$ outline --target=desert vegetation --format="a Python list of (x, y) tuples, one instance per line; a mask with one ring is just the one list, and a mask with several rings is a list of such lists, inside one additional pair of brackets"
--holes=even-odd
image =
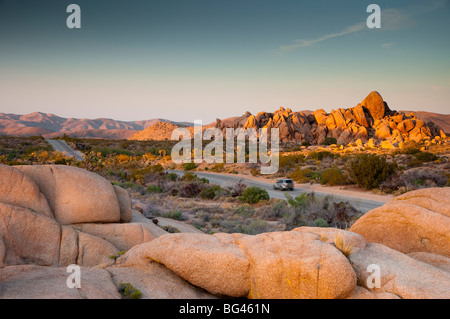
[[(347, 203), (334, 201), (332, 197), (320, 197), (314, 194), (293, 196), (286, 193), (286, 200), (270, 198), (266, 190), (255, 187), (248, 187), (242, 180), (232, 185), (224, 186), (217, 185), (195, 175), (196, 171), (259, 176), (259, 164), (205, 164), (190, 163), (175, 165), (169, 157), (174, 141), (145, 141), (82, 139), (63, 136), (64, 140), (73, 148), (84, 153), (84, 161), (77, 161), (53, 150), (42, 137), (0, 137), (0, 162), (10, 165), (55, 164), (71, 165), (87, 169), (106, 178), (113, 184), (126, 188), (132, 198), (134, 207), (156, 223), (158, 218), (163, 217), (183, 221), (207, 233), (221, 232), (255, 234), (272, 231), (289, 230), (302, 226), (348, 228), (363, 214)], [(344, 148), (335, 144), (316, 146), (301, 146), (293, 151), (289, 144), (283, 145), (279, 172), (267, 178), (289, 177), (297, 183), (315, 183), (328, 186), (355, 187), (390, 194), (401, 194), (408, 191), (423, 188), (449, 186), (448, 143), (420, 142), (406, 142), (403, 148), (387, 149), (366, 147), (358, 148), (353, 143)], [(165, 230), (169, 232), (179, 232), (175, 227), (165, 225)], [(168, 173), (167, 169), (176, 169), (179, 173)], [(329, 138), (324, 144), (335, 142)]]

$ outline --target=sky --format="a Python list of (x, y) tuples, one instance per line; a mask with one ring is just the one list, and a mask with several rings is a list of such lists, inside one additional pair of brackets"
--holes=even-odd
[[(449, 114), (450, 90), (450, 0), (343, 0), (339, 1), (261, 0), (132, 0), (125, 1), (105, 0), (68, 1), (62, 0), (0, 0), (0, 113), (26, 114), (38, 111), (66, 117), (85, 118), (109, 118), (128, 121), (162, 118), (178, 121), (201, 120), (205, 123), (250, 112), (256, 114), (261, 111), (273, 112), (281, 106), (297, 111), (322, 108), (329, 112), (333, 109), (358, 105), (372, 91), (378, 91), (393, 110), (425, 111)], [(66, 7), (73, 2), (81, 7), (81, 29), (68, 29)], [(381, 7), (381, 29), (368, 29), (366, 22), (370, 14), (365, 11), (372, 2)]]

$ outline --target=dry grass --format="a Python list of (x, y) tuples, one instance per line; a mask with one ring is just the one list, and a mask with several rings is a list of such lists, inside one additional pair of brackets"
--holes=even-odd
[(353, 252), (353, 246), (345, 242), (345, 240), (341, 235), (337, 235), (335, 239), (334, 246), (338, 249), (347, 257), (349, 257)]

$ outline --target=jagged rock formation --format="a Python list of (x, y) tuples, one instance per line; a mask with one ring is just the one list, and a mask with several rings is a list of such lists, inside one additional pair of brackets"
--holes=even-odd
[(227, 127), (248, 129), (253, 128), (257, 130), (261, 128), (279, 128), (280, 140), (284, 143), (288, 142), (299, 143), (307, 142), (311, 144), (322, 144), (328, 136), (337, 139), (337, 144), (344, 145), (359, 140), (366, 142), (372, 138), (379, 141), (387, 141), (394, 147), (407, 140), (419, 140), (427, 137), (431, 138), (442, 135), (440, 128), (432, 122), (425, 123), (424, 121), (417, 119), (414, 113), (406, 114), (390, 110), (388, 106), (379, 93), (374, 91), (369, 94), (362, 102), (354, 107), (345, 109), (339, 108), (328, 113), (321, 108), (308, 115), (302, 112), (296, 112), (282, 107), (273, 113), (261, 112), (255, 116), (248, 112), (226, 125), (220, 119), (216, 120), (215, 127), (225, 130)]
[[(204, 234), (186, 223), (181, 233), (169, 234), (136, 211), (131, 210), (131, 202), (125, 191), (109, 184), (102, 177), (78, 168), (63, 166), (42, 166), (16, 167), (0, 165), (0, 298), (121, 298), (118, 288), (120, 282), (128, 282), (141, 291), (143, 298), (209, 298), (232, 297), (263, 298), (450, 298), (450, 216), (448, 208), (450, 188), (428, 189), (407, 193), (368, 213), (356, 222), (349, 231), (331, 228), (302, 227), (289, 231), (250, 235), (217, 233), (213, 235)], [(75, 289), (66, 286), (68, 274), (65, 265), (77, 264), (81, 266), (81, 288)], [(368, 284), (371, 274), (367, 267), (377, 265), (381, 268), (379, 286), (373, 287)], [(127, 251), (122, 256), (120, 250)]]

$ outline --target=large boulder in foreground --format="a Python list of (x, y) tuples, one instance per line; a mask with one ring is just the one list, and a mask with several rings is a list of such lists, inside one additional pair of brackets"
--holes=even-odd
[(34, 265), (21, 265), (17, 266), (9, 266), (4, 268), (0, 268), (0, 282), (1, 286), (0, 291), (0, 299), (120, 299), (121, 297), (107, 270), (97, 268), (81, 268), (80, 284), (81, 288), (68, 288), (66, 283), (70, 273), (68, 273), (66, 267), (46, 267)]
[(19, 170), (34, 181), (38, 185), (41, 192), (45, 195), (52, 210), (55, 219), (61, 224), (65, 225), (70, 224), (94, 222), (108, 223), (109, 222), (119, 222), (121, 218), (121, 212), (118, 198), (114, 189), (110, 182), (99, 175), (80, 168), (62, 165), (33, 165), (31, 166), (16, 166), (15, 168)]
[[(369, 291), (380, 293), (392, 293), (404, 299), (435, 299), (439, 298), (446, 299), (450, 298), (450, 273), (428, 264), (419, 261), (399, 252), (379, 244), (369, 244), (366, 248), (353, 254), (349, 257), (353, 266), (357, 272), (360, 284), (364, 284)], [(370, 278), (373, 272), (368, 270), (370, 265), (375, 265), (379, 267), (380, 281), (378, 287), (372, 285), (377, 283)]]
[(106, 268), (111, 275), (114, 283), (118, 286), (122, 282), (130, 283), (134, 287), (140, 290), (142, 299), (208, 299), (217, 298), (204, 290), (194, 286), (184, 280), (168, 269), (163, 265), (156, 263), (148, 263), (142, 267), (135, 267), (113, 266)]
[(31, 178), (27, 176), (19, 169), (6, 165), (0, 164), (0, 203), (8, 204), (29, 209), (42, 214), (48, 217), (53, 217), (52, 212), (45, 196), (41, 192), (38, 186)]
[(356, 286), (356, 277), (352, 267), (342, 252), (319, 235), (301, 231), (291, 231), (289, 232), (277, 232), (252, 235), (218, 233), (213, 235), (186, 233), (164, 235), (150, 242), (134, 247), (121, 258), (120, 262), (123, 266), (132, 265), (142, 265), (151, 262), (161, 263), (178, 275), (194, 285), (205, 289), (212, 294), (229, 296), (267, 299), (272, 298), (344, 298), (351, 295)]
[(61, 231), (60, 227), (53, 219), (34, 212), (29, 209), (0, 203), (0, 267), (7, 265), (29, 264), (31, 263), (40, 265), (51, 266), (58, 265), (59, 259), (59, 244)]
[(393, 199), (384, 205), (369, 212), (356, 221), (350, 230), (363, 236), (368, 243), (379, 243), (406, 254), (416, 252), (425, 252), (450, 257), (450, 187), (443, 188), (430, 188), (409, 192)]
[(119, 251), (115, 246), (99, 237), (79, 232), (69, 227), (59, 225), (54, 219), (47, 217), (25, 208), (0, 203), (0, 267), (25, 264), (34, 264), (44, 266), (66, 266), (70, 264), (76, 264), (90, 267), (111, 262), (110, 256), (118, 253)]

